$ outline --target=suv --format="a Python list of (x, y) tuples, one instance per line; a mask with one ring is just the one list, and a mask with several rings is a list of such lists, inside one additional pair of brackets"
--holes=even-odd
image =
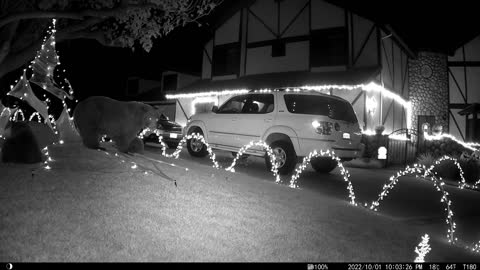
[[(213, 106), (212, 112), (196, 114), (192, 116), (184, 130), (185, 135), (195, 133), (201, 134), (212, 148), (234, 152), (238, 152), (240, 148), (252, 141), (263, 140), (271, 147), (276, 157), (279, 174), (288, 174), (293, 171), (297, 162), (314, 150), (334, 150), (335, 154), (343, 160), (350, 160), (357, 157), (360, 152), (361, 130), (356, 116), (351, 104), (340, 97), (309, 91), (276, 90), (271, 92), (255, 91), (231, 97), (220, 108)], [(336, 167), (337, 163), (328, 157), (318, 157), (311, 160), (312, 167), (318, 172), (328, 173)], [(208, 154), (206, 147), (201, 141), (193, 138), (187, 141), (187, 149), (192, 156), (203, 157)], [(265, 151), (259, 147), (253, 147), (246, 151), (246, 154), (265, 157), (267, 168), (271, 168), (270, 160)]]

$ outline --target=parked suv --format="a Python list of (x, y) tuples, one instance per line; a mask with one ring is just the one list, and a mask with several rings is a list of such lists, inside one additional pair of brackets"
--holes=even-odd
[[(358, 156), (360, 151), (361, 130), (356, 116), (351, 104), (347, 101), (339, 97), (311, 91), (298, 91), (277, 90), (269, 92), (257, 91), (235, 96), (229, 99), (219, 108), (214, 106), (211, 112), (193, 115), (184, 129), (184, 134), (200, 133), (212, 148), (234, 152), (238, 152), (241, 147), (252, 141), (263, 140), (273, 149), (280, 174), (288, 174), (293, 171), (297, 162), (314, 150), (333, 150), (337, 156), (344, 160), (350, 160)], [(336, 167), (336, 163), (328, 157), (319, 157), (311, 160), (311, 165), (316, 171), (327, 173), (331, 171)], [(199, 140), (191, 139), (187, 141), (187, 149), (192, 156), (201, 157), (208, 155), (206, 148)], [(271, 168), (270, 159), (262, 148), (258, 147), (249, 149), (246, 154), (265, 157), (267, 168)]]

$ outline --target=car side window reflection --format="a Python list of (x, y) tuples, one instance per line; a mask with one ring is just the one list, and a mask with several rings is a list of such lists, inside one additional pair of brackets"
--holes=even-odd
[(222, 113), (227, 114), (231, 113), (238, 114), (261, 114), (273, 112), (274, 108), (274, 98), (273, 94), (250, 94), (246, 95), (243, 95), (232, 98), (223, 104), (216, 113)]
[(274, 98), (273, 94), (251, 94), (247, 100), (246, 103), (243, 108), (242, 113), (249, 114), (260, 114), (269, 113), (273, 111), (274, 107)]
[(224, 114), (233, 113), (241, 113), (244, 106), (247, 100), (247, 96), (245, 95), (240, 95), (242, 96), (237, 96), (232, 98), (222, 105), (217, 112), (218, 113), (226, 113)]

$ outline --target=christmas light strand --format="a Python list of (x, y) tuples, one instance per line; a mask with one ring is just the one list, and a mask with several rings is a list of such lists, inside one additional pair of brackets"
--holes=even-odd
[(449, 227), (447, 231), (447, 238), (449, 242), (455, 242), (458, 240), (454, 236), (456, 225), (453, 219), (453, 212), (451, 209), (451, 201), (448, 197), (449, 193), (445, 190), (443, 186), (445, 185), (444, 181), (438, 179), (435, 175), (430, 172), (434, 168), (430, 167), (428, 170), (424, 165), (414, 164), (413, 167), (407, 166), (405, 170), (398, 171), (396, 175), (391, 176), (388, 183), (383, 186), (383, 188), (376, 201), (373, 201), (370, 206), (370, 210), (377, 211), (381, 201), (386, 197), (396, 184), (401, 176), (416, 174), (424, 175), (425, 179), (430, 179), (436, 188), (438, 192), (442, 192), (442, 197), (440, 201), (445, 205), (444, 209), (447, 215), (446, 222)]
[[(402, 98), (401, 96), (390, 90), (374, 82), (367, 83), (369, 84), (345, 85), (318, 85), (310, 86), (308, 85), (300, 87), (290, 87), (285, 90), (288, 91), (298, 92), (303, 91), (313, 91), (322, 92), (332, 90), (347, 90), (349, 91), (359, 89), (366, 92), (370, 92), (381, 93), (385, 97), (390, 98), (401, 105), (406, 110), (406, 125), (409, 129), (411, 125), (411, 115), (412, 110), (411, 103)], [(192, 98), (218, 96), (240, 94), (249, 93), (250, 89), (226, 89), (222, 91), (212, 91), (200, 93), (171, 94), (166, 95), (166, 99)], [(276, 89), (259, 89), (252, 92), (265, 93), (276, 91)]]
[(295, 169), (295, 173), (292, 177), (290, 183), (290, 187), (294, 188), (298, 188), (297, 180), (300, 176), (300, 174), (304, 171), (311, 160), (313, 158), (321, 156), (326, 156), (330, 158), (337, 163), (337, 167), (339, 167), (344, 180), (347, 184), (347, 188), (349, 193), (350, 203), (356, 206), (357, 204), (355, 201), (355, 195), (354, 191), (353, 186), (350, 180), (350, 175), (349, 171), (345, 169), (345, 168), (341, 162), (340, 158), (335, 155), (334, 151), (326, 150), (327, 151), (321, 150), (318, 153), (316, 149), (311, 152), (304, 158), (302, 163)]
[(468, 149), (474, 151), (478, 150), (478, 149), (480, 146), (480, 144), (479, 143), (469, 142), (465, 142), (461, 141), (454, 136), (450, 134), (430, 135), (426, 132), (424, 132), (424, 138), (427, 140), (433, 141), (436, 140), (441, 140), (445, 138), (448, 138), (454, 141)]
[(19, 107), (15, 112), (11, 118), (12, 121), (19, 121), (19, 120), (18, 119), (18, 115), (21, 115), (22, 119), (23, 120), (20, 120), (21, 121), (25, 121), (25, 117), (23, 112)]
[(41, 123), (41, 117), (39, 113), (38, 112), (34, 112), (34, 114), (33, 112), (29, 118), (29, 121), (32, 121), (34, 117), (37, 117), (37, 122), (40, 123)]
[(280, 177), (278, 173), (278, 162), (276, 162), (276, 157), (272, 149), (266, 142), (260, 140), (258, 141), (252, 141), (248, 144), (240, 148), (230, 166), (226, 168), (226, 170), (231, 172), (235, 172), (234, 167), (235, 166), (237, 161), (240, 157), (244, 155), (247, 150), (255, 146), (259, 146), (263, 148), (266, 152), (269, 157), (270, 161), (270, 164), (272, 164), (271, 169), (273, 175), (276, 179), (275, 180), (276, 183), (280, 183), (281, 181)]
[(431, 248), (429, 244), (429, 236), (428, 234), (424, 234), (426, 235), (422, 236), (422, 240), (419, 244), (415, 249), (415, 253), (417, 253), (417, 257), (415, 258), (414, 262), (419, 263), (424, 263), (425, 261), (424, 259), (427, 254), (431, 251)]

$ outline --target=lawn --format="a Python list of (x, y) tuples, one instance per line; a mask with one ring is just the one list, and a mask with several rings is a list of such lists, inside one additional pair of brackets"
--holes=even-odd
[[(163, 173), (176, 181), (177, 185), (156, 173), (145, 174), (145, 166), (154, 169), (153, 162), (137, 157), (131, 159), (143, 166), (133, 169), (129, 159), (125, 161), (101, 151), (86, 149), (80, 143), (50, 146), (51, 170), (39, 169), (33, 172), (39, 165), (0, 164), (0, 261), (17, 261), (185, 261), (290, 262), (413, 261), (416, 256), (414, 250), (425, 232), (415, 227), (349, 204), (347, 200), (342, 201), (307, 190), (293, 189), (273, 181), (258, 179), (194, 163), (188, 170), (163, 163), (156, 163)], [(477, 256), (433, 238), (431, 242), (432, 251), (425, 257), (427, 261), (452, 261), (479, 260)]]

